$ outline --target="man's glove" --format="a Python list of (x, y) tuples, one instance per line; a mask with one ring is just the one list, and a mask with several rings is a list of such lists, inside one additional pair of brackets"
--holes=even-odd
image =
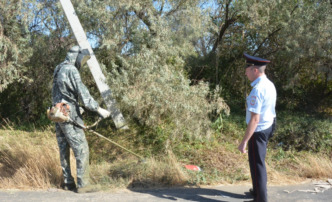
[(83, 108), (81, 107), (79, 107), (80, 114), (83, 115), (84, 111), (85, 112)]
[(97, 111), (100, 116), (105, 119), (106, 118), (110, 116), (111, 114), (108, 110), (98, 107), (98, 110)]

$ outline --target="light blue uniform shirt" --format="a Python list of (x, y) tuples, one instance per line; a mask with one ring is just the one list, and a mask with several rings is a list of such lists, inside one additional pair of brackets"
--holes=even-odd
[(276, 104), (276, 90), (274, 84), (264, 75), (259, 77), (250, 84), (253, 88), (246, 100), (247, 105), (246, 114), (246, 123), (248, 124), (251, 118), (251, 112), (258, 114), (260, 114), (260, 119), (255, 132), (261, 131), (269, 128), (273, 123), (273, 121), (276, 116), (275, 108)]

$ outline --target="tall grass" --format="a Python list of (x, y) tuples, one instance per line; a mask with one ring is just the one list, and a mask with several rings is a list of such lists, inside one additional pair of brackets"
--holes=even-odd
[[(220, 142), (220, 138), (214, 141), (198, 142), (171, 148), (167, 152), (147, 158), (145, 162), (139, 162), (136, 158), (126, 153), (118, 152), (117, 158), (91, 161), (90, 170), (91, 183), (99, 184), (106, 189), (113, 188), (145, 188), (169, 186), (198, 185), (238, 183), (250, 183), (250, 175), (247, 156), (237, 151), (238, 142), (235, 140)], [(36, 131), (28, 132), (16, 130), (7, 127), (6, 129), (0, 129), (0, 189), (10, 188), (29, 189), (44, 189), (52, 187), (60, 187), (62, 179), (58, 148), (53, 130), (49, 128), (42, 131)], [(269, 148), (266, 162), (270, 184), (278, 184), (293, 183), (309, 179), (323, 179), (332, 178), (332, 166), (331, 157), (327, 154), (305, 152), (285, 151), (281, 148)], [(187, 164), (195, 164), (202, 168), (201, 172), (188, 171), (183, 166)], [(90, 143), (90, 150), (93, 158), (96, 147)], [(72, 155), (72, 170), (75, 174), (75, 161)], [(91, 141), (91, 137), (87, 135), (88, 141)], [(126, 148), (131, 143), (127, 142)], [(121, 138), (115, 140), (121, 141)]]
[[(55, 135), (51, 130), (28, 132), (8, 129), (0, 130), (0, 188), (5, 189), (11, 188), (28, 189), (43, 189), (53, 187), (60, 187), (62, 180), (61, 168), (59, 158), (59, 153)], [(186, 174), (183, 169), (179, 164), (175, 156), (171, 152), (167, 155), (159, 158), (147, 158), (145, 163), (141, 163), (135, 158), (119, 159), (113, 162), (108, 162), (104, 161), (97, 164), (91, 164), (90, 171), (91, 182), (97, 184), (112, 188), (117, 187), (142, 187), (184, 185), (188, 180)], [(71, 159), (72, 170), (74, 177), (76, 176), (75, 167), (75, 161), (72, 154)]]
[(61, 181), (61, 168), (59, 164), (59, 155), (56, 141), (52, 133), (48, 131), (42, 132), (37, 132), (30, 133), (22, 131), (10, 130), (1, 130), (1, 134), (0, 139), (1, 139), (0, 150), (0, 188), (42, 188), (59, 186)]
[[(328, 159), (323, 157), (318, 157), (311, 154), (306, 157), (307, 161), (306, 161), (301, 164), (302, 165), (300, 168), (302, 172), (300, 172), (300, 176), (303, 176), (309, 178), (331, 178), (332, 176), (332, 161), (328, 161)], [(296, 160), (300, 161), (302, 160), (298, 159)]]
[(307, 179), (320, 179), (325, 180), (332, 177), (332, 163), (331, 158), (328, 154), (307, 152), (305, 151), (300, 152), (290, 151), (285, 151), (281, 148), (278, 149), (270, 150), (270, 154), (267, 156), (268, 172), (271, 178), (272, 182), (277, 183), (289, 183), (301, 181)]
[(113, 163), (105, 164), (93, 165), (91, 170), (93, 170), (91, 176), (94, 182), (110, 188), (118, 187), (123, 188), (148, 188), (155, 187), (174, 186), (178, 186), (185, 185), (189, 179), (187, 174), (184, 169), (179, 163), (176, 158), (172, 153), (170, 153), (164, 157), (158, 158), (147, 158), (144, 162), (138, 161), (136, 159), (126, 160), (122, 159)]

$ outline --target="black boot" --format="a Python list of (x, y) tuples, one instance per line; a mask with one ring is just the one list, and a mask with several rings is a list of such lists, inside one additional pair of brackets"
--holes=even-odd
[(256, 196), (256, 192), (252, 189), (254, 188), (250, 188), (249, 191), (250, 194), (255, 197)]
[(66, 183), (61, 186), (64, 190), (71, 191), (75, 191), (76, 189), (76, 184), (74, 183), (67, 183), (69, 184)]

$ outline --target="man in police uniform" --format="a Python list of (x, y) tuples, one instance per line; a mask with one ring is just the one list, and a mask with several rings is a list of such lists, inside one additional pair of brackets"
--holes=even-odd
[[(74, 46), (68, 51), (65, 61), (58, 65), (55, 69), (53, 77), (52, 100), (53, 105), (60, 103), (65, 103), (69, 105), (70, 111), (69, 113), (70, 119), (79, 124), (84, 125), (80, 110), (79, 101), (89, 110), (96, 112), (103, 118), (110, 116), (110, 112), (104, 109), (99, 107), (98, 103), (92, 98), (87, 88), (82, 82), (79, 72), (80, 69), (90, 57), (89, 51), (86, 49), (82, 50), (79, 46)], [(70, 122), (63, 123), (56, 123), (56, 136), (60, 152), (60, 158), (64, 181), (63, 188), (66, 190), (77, 190), (77, 192), (81, 193), (93, 191), (96, 187), (89, 185), (89, 150), (87, 141), (83, 129)], [(70, 164), (70, 146), (72, 149), (76, 159), (77, 175), (77, 188), (71, 173)]]
[(248, 153), (250, 169), (253, 187), (250, 191), (254, 197), (254, 201), (264, 202), (267, 201), (267, 176), (265, 162), (266, 151), (268, 140), (272, 137), (275, 127), (275, 120), (276, 114), (275, 110), (276, 100), (276, 90), (274, 84), (266, 77), (265, 72), (266, 65), (271, 61), (262, 58), (251, 56), (245, 53), (244, 54), (247, 63), (245, 74), (252, 83), (250, 84), (253, 88), (246, 100), (246, 118), (247, 128), (245, 134), (241, 143), (238, 147), (239, 151), (246, 154), (246, 147), (248, 144)]

